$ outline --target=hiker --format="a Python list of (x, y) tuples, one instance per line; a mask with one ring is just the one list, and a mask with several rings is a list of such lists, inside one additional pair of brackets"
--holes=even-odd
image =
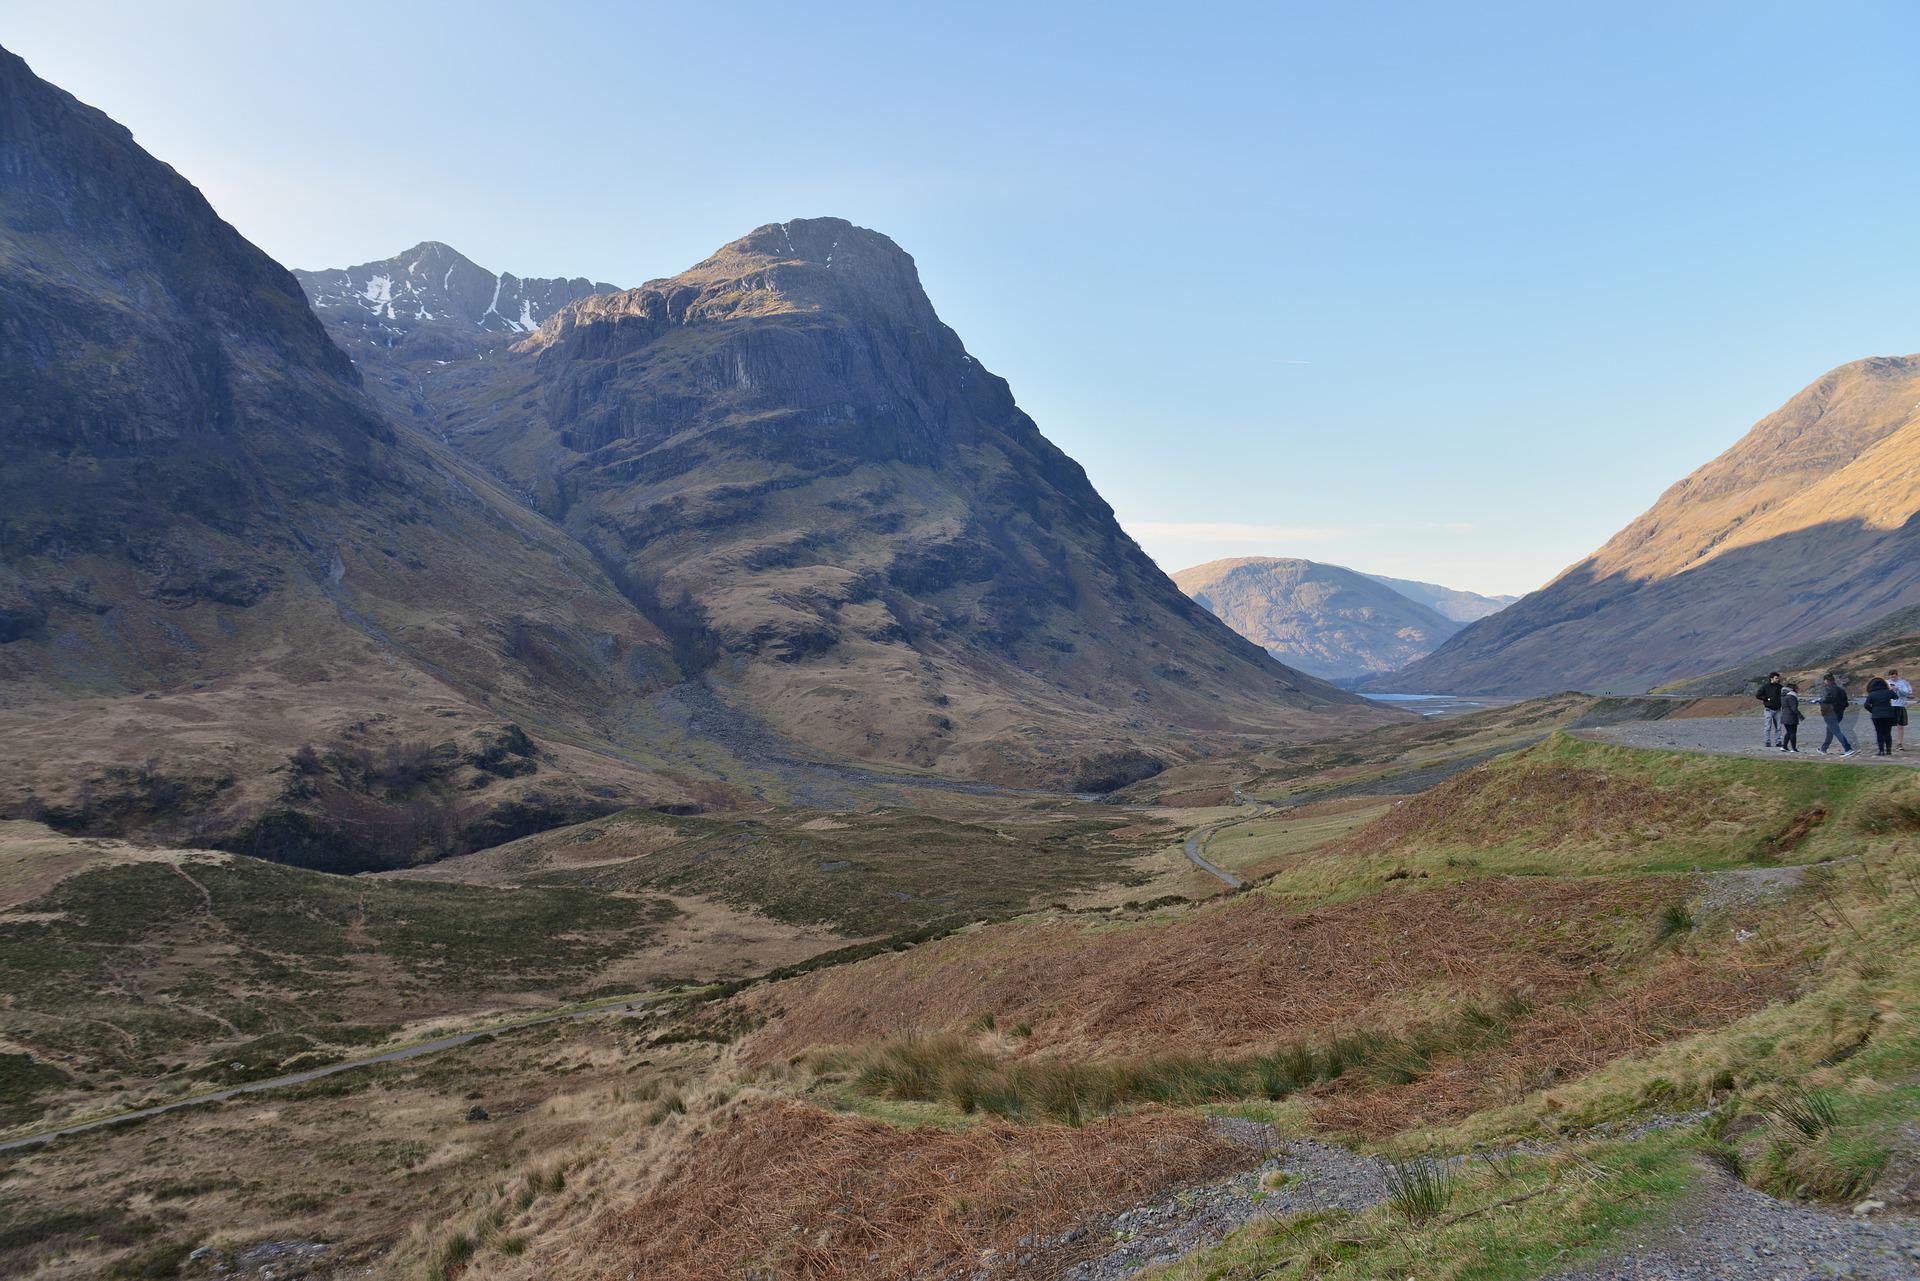
[(1902, 678), (1897, 670), (1889, 670), (1887, 681), (1894, 693), (1894, 705), (1898, 713), (1894, 723), (1897, 740), (1896, 751), (1906, 752), (1905, 739), (1905, 731), (1909, 718), (1908, 708), (1912, 705), (1913, 688), (1910, 682)]
[(1776, 746), (1776, 740), (1781, 736), (1782, 682), (1781, 673), (1772, 671), (1760, 684), (1755, 696), (1763, 705), (1765, 722), (1764, 729), (1764, 746), (1770, 748)]
[(1830, 746), (1837, 738), (1843, 748), (1842, 756), (1851, 756), (1855, 752), (1841, 724), (1849, 705), (1849, 698), (1834, 673), (1827, 673), (1819, 706), (1827, 729), (1820, 754), (1826, 754)]
[(1793, 683), (1786, 683), (1782, 689), (1780, 719), (1781, 728), (1779, 750), (1798, 754), (1797, 737), (1798, 727), (1803, 717), (1800, 709), (1797, 688)]
[(1886, 680), (1876, 677), (1869, 682), (1863, 702), (1871, 718), (1876, 738), (1876, 756), (1889, 756), (1893, 754), (1893, 731), (1899, 710), (1894, 705), (1894, 693)]

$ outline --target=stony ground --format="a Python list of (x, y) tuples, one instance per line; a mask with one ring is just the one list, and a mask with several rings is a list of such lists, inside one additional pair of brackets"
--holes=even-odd
[(1636, 1235), (1603, 1261), (1555, 1275), (1553, 1281), (1798, 1281), (1817, 1278), (1847, 1278), (1859, 1281), (1911, 1281), (1920, 1275), (1920, 1221), (1869, 1214), (1855, 1215), (1784, 1202), (1745, 1185), (1717, 1169), (1709, 1172), (1701, 1192), (1669, 1223)]
[[(1282, 1217), (1324, 1209), (1360, 1210), (1381, 1200), (1387, 1194), (1386, 1167), (1383, 1161), (1307, 1140), (1275, 1141), (1271, 1128), (1254, 1122), (1223, 1120), (1219, 1124), (1236, 1138), (1270, 1148), (1273, 1155), (1256, 1168), (1222, 1181), (1185, 1190), (1169, 1199), (1129, 1209), (1091, 1228), (1103, 1232), (1115, 1242), (1105, 1253), (1061, 1271), (1059, 1281), (1121, 1281), (1157, 1263), (1166, 1263), (1215, 1245), (1256, 1217)], [(1074, 1243), (1065, 1239), (1040, 1243), (1040, 1248), (1070, 1246)], [(1089, 1227), (1075, 1231), (1084, 1238)]]
[[(1774, 759), (1784, 754), (1763, 746), (1764, 723), (1759, 711), (1748, 715), (1673, 719), (1620, 724), (1578, 731), (1579, 736), (1628, 746)], [(1850, 763), (1873, 766), (1901, 766), (1920, 769), (1920, 726), (1909, 726), (1908, 749), (1889, 758), (1873, 756), (1874, 734), (1869, 719), (1857, 714), (1848, 718), (1843, 728), (1858, 750), (1855, 756), (1845, 759)], [(1817, 714), (1799, 726), (1800, 759), (1835, 761), (1842, 759), (1837, 742), (1824, 758), (1818, 750), (1826, 729)]]
[[(1920, 1276), (1920, 1220), (1888, 1214), (1878, 1201), (1864, 1202), (1860, 1214), (1781, 1201), (1740, 1182), (1716, 1167), (1707, 1167), (1699, 1191), (1669, 1222), (1634, 1233), (1599, 1262), (1552, 1275), (1551, 1281), (1813, 1281), (1830, 1277), (1868, 1281), (1913, 1281)], [(1057, 1281), (1125, 1281), (1151, 1268), (1217, 1245), (1253, 1220), (1331, 1209), (1358, 1211), (1387, 1196), (1386, 1164), (1377, 1158), (1306, 1140), (1280, 1141), (1263, 1124), (1224, 1119), (1217, 1123), (1235, 1139), (1270, 1150), (1271, 1156), (1254, 1169), (1110, 1216), (1053, 1239), (1024, 1243), (1032, 1248), (1017, 1263), (1029, 1270), (1050, 1254), (1084, 1254), (1089, 1237), (1105, 1238), (1103, 1252), (1060, 1269)], [(1702, 1110), (1646, 1120), (1615, 1132), (1605, 1125), (1594, 1133), (1632, 1140), (1658, 1130), (1699, 1123), (1708, 1113)], [(1541, 1153), (1558, 1145), (1541, 1143), (1513, 1149)]]

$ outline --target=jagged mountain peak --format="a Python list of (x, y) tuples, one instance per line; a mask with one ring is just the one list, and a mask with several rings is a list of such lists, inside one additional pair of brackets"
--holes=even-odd
[(583, 278), (526, 278), (485, 269), (444, 242), (427, 240), (387, 259), (342, 268), (294, 271), (315, 310), (328, 322), (373, 329), (396, 339), (425, 324), (496, 334), (529, 334), (566, 304), (594, 294), (615, 292), (616, 286)]

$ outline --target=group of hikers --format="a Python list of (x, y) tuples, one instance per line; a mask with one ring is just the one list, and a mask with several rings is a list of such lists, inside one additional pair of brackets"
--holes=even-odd
[[(1906, 751), (1905, 736), (1913, 685), (1891, 669), (1884, 678), (1874, 677), (1868, 683), (1862, 702), (1870, 717), (1876, 737), (1876, 755), (1885, 756)], [(1783, 681), (1780, 672), (1770, 672), (1756, 692), (1765, 714), (1765, 747), (1798, 754), (1798, 727), (1803, 718), (1796, 684)], [(1852, 701), (1838, 674), (1830, 672), (1825, 676), (1818, 706), (1827, 729), (1820, 751), (1824, 755), (1837, 739), (1845, 757), (1856, 753), (1842, 723)]]

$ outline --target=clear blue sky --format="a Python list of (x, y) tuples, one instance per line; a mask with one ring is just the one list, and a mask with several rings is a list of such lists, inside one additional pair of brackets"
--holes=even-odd
[(1806, 382), (1847, 359), (1920, 350), (1920, 132), (1915, 10), (1896, 4), (1295, 5), (761, 4), (96, 3), (0, 0), (0, 39), (193, 179), (238, 228), (288, 266), (344, 266), (439, 238), (496, 271), (593, 276), (626, 285), (674, 272), (759, 223), (832, 213), (887, 232), (914, 254), (938, 309), (1058, 443), (1081, 461), (1127, 525), (1168, 570), (1224, 555), (1297, 554), (1486, 591), (1526, 591), (1573, 562)]

